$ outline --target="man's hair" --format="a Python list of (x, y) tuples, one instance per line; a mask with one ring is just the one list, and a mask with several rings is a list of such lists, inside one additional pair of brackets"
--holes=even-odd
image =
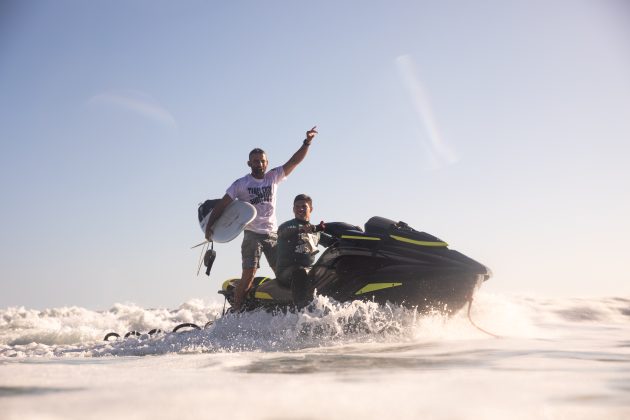
[(313, 207), (312, 202), (312, 198), (309, 196), (305, 194), (300, 194), (296, 196), (294, 200), (294, 206), (296, 202), (302, 200), (307, 202), (311, 208)]
[(251, 161), (251, 156), (254, 154), (265, 154), (266, 156), (266, 152), (263, 150), (259, 148), (254, 148), (254, 149), (250, 151), (248, 156)]

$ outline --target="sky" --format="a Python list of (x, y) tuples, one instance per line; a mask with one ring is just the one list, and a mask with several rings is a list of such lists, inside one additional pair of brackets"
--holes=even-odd
[[(214, 302), (223, 279), (240, 276), (240, 239), (214, 247), (218, 254), (210, 278), (196, 274), (200, 250), (190, 248), (204, 239), (195, 217), (198, 203), (221, 196), (234, 180), (248, 173), (247, 153), (256, 146), (266, 150), (272, 167), (284, 164), (300, 146), (306, 130), (317, 124), (319, 132), (305, 160), (278, 189), (278, 222), (291, 218), (292, 197), (301, 192), (314, 197), (313, 220), (342, 221), (361, 226), (374, 215), (402, 221), (441, 238), (453, 248), (489, 266), (495, 275), (483, 287), (488, 293), (548, 296), (629, 296), (630, 286), (628, 262), (630, 228), (630, 6), (624, 0), (442, 1), (184, 1), (3, 1), (0, 11), (0, 307), (47, 308), (72, 305), (104, 310), (121, 301), (149, 307), (175, 307), (193, 297)], [(272, 274), (265, 262), (259, 274)]]

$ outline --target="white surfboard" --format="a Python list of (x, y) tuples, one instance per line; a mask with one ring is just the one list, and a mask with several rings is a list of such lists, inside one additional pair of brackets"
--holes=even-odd
[[(238, 200), (234, 200), (226, 207), (218, 220), (213, 224), (213, 235), (211, 240), (218, 243), (223, 243), (228, 242), (236, 238), (244, 229), (256, 216), (257, 212), (255, 207), (251, 204), (247, 202)], [(205, 233), (208, 220), (212, 211), (203, 218), (200, 224), (201, 230)]]

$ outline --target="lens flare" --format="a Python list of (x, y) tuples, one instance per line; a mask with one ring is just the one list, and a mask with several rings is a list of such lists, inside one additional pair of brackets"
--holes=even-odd
[(88, 100), (89, 105), (103, 104), (125, 110), (145, 117), (172, 128), (177, 128), (177, 122), (170, 112), (150, 97), (142, 92), (136, 91), (110, 91), (97, 94)]
[(418, 72), (410, 55), (402, 55), (397, 57), (396, 61), (403, 83), (409, 94), (415, 111), (419, 118), (422, 125), (427, 132), (428, 140), (428, 149), (432, 163), (437, 167), (455, 163), (459, 160), (454, 150), (445, 140), (440, 132), (438, 124), (433, 111), (429, 97), (425, 89), (418, 76)]

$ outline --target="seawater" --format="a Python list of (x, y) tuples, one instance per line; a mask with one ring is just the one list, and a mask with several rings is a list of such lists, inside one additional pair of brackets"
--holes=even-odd
[[(480, 292), (469, 313), (475, 324), (500, 337), (489, 336), (471, 323), (465, 309), (451, 318), (436, 314), (421, 314), (411, 309), (360, 302), (341, 304), (319, 296), (307, 312), (275, 315), (259, 312), (221, 317), (222, 305), (193, 300), (172, 309), (147, 309), (131, 304), (115, 304), (108, 312), (76, 307), (36, 310), (19, 307), (0, 309), (0, 419), (189, 419), (212, 418), (259, 419), (381, 419), (630, 419), (630, 297), (552, 299), (529, 296), (508, 296)], [(214, 321), (207, 329), (149, 335), (145, 333), (154, 328), (169, 332), (178, 323), (191, 322), (201, 326)], [(142, 336), (103, 342), (104, 335), (112, 330), (122, 335), (128, 331), (144, 332)]]

